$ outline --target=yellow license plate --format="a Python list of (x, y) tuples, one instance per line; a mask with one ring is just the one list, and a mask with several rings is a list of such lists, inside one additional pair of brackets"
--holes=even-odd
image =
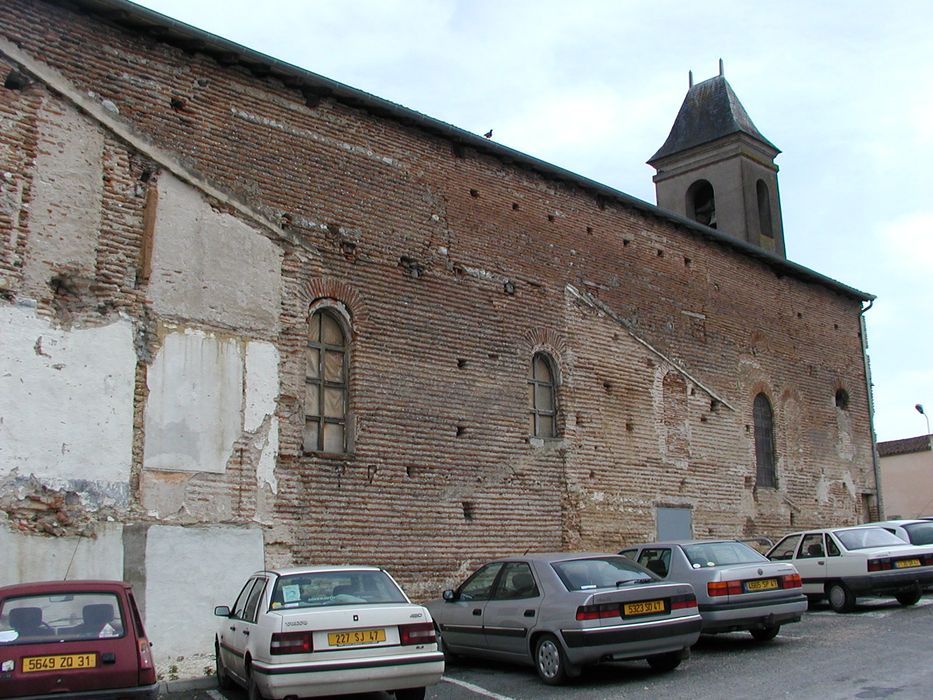
[(777, 579), (770, 579), (752, 580), (746, 581), (746, 591), (758, 591), (776, 589), (778, 588), (778, 584)]
[(919, 567), (921, 564), (920, 560), (915, 558), (916, 559), (909, 559), (894, 561), (895, 568), (900, 568)]
[(650, 600), (624, 604), (623, 611), (624, 615), (641, 615), (660, 612), (665, 612), (665, 605), (663, 600)]
[(69, 655), (60, 655), (29, 657), (24, 657), (22, 661), (22, 672), (30, 672), (72, 670), (92, 668), (96, 667), (96, 654), (71, 654)]
[(360, 645), (372, 644), (386, 641), (385, 629), (365, 629), (363, 630), (354, 630), (328, 633), (328, 645), (332, 647), (338, 647)]

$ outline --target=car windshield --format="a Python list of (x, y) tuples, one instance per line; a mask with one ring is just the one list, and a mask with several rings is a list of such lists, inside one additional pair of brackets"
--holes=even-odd
[(854, 550), (895, 545), (905, 545), (904, 540), (880, 527), (865, 527), (832, 531), (847, 550)]
[(346, 570), (285, 575), (278, 578), (272, 593), (271, 609), (349, 605), (360, 604), (407, 603), (408, 601), (403, 592), (385, 572), (378, 570)]
[(717, 542), (684, 545), (683, 550), (693, 568), (706, 568), (737, 564), (759, 563), (767, 561), (765, 557), (747, 545), (734, 541)]
[(4, 600), (0, 606), (0, 644), (63, 641), (74, 641), (90, 639), (123, 637), (124, 624), (116, 594), (106, 592), (76, 593), (66, 593), (23, 596)]
[(621, 556), (606, 556), (554, 562), (552, 566), (568, 591), (585, 590), (623, 586), (659, 580), (649, 572), (628, 558)]
[(933, 521), (909, 524), (905, 524), (904, 527), (908, 534), (910, 543), (917, 545), (933, 544)]

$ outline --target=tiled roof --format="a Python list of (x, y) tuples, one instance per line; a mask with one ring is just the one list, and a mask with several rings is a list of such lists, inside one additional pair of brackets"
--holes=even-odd
[(931, 450), (931, 440), (930, 436), (924, 435), (914, 437), (896, 440), (881, 442), (877, 444), (879, 456), (883, 457), (897, 455), (908, 454)]

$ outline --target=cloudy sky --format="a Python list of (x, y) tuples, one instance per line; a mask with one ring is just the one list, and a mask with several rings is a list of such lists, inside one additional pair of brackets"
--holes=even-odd
[(777, 158), (788, 259), (878, 297), (867, 317), (879, 441), (926, 434), (927, 422), (913, 407), (920, 402), (933, 414), (933, 231), (933, 3), (926, 1), (881, 3), (876, 0), (755, 2), (654, 0), (274, 0), (141, 0), (140, 4), (259, 51), (478, 134), (493, 129), (496, 141), (654, 204), (653, 170), (644, 163), (666, 138), (687, 89), (689, 69), (697, 82), (717, 75), (719, 58), (724, 60), (725, 75), (760, 131), (784, 152)]

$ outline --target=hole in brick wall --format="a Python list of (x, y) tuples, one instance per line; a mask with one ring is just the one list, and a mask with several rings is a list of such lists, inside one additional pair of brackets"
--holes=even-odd
[(710, 399), (710, 411), (713, 412), (717, 411), (720, 404), (719, 400), (714, 399)]
[(706, 415), (701, 415), (700, 417), (700, 421), (705, 423), (708, 420)]
[(596, 200), (598, 208), (601, 210), (605, 210), (606, 204), (606, 202), (604, 198), (600, 196), (597, 196)]
[(186, 109), (188, 103), (186, 99), (182, 96), (178, 95), (173, 95), (170, 99), (170, 104), (173, 110), (178, 111), (182, 111)]
[(794, 526), (795, 524), (795, 515), (793, 511), (791, 511), (790, 514), (789, 522), (790, 526)]
[(685, 267), (690, 268), (692, 265), (692, 260), (688, 257), (684, 257), (684, 263)]
[(696, 389), (695, 387), (691, 387), (690, 392), (690, 396), (694, 396), (696, 393)]
[(408, 477), (412, 477), (414, 472), (414, 468), (413, 467), (409, 465), (410, 466), (406, 466), (406, 473)]
[(151, 178), (153, 173), (150, 169), (146, 168), (140, 172), (139, 180), (144, 183), (148, 182)]
[(587, 226), (586, 229), (587, 234), (591, 234), (593, 233), (593, 229), (591, 226)]
[(589, 475), (589, 479), (591, 479), (591, 480), (596, 478), (596, 475), (595, 470), (590, 470)]
[(749, 425), (745, 425), (745, 431), (747, 434), (750, 433), (750, 427)]
[(515, 284), (509, 280), (504, 283), (503, 288), (505, 293), (512, 296), (515, 292)]
[(835, 403), (836, 407), (842, 410), (847, 410), (849, 406), (849, 397), (848, 392), (844, 389), (839, 388), (836, 392), (835, 397)]
[(467, 360), (463, 358), (458, 358), (457, 361), (457, 367), (461, 369), (465, 368), (467, 365)]
[(838, 330), (839, 329), (839, 325), (836, 323), (833, 324), (834, 330)]
[(351, 258), (355, 256), (356, 248), (356, 243), (349, 241), (340, 241), (340, 247), (342, 252), (347, 259)]
[(488, 358), (493, 360), (497, 360), (499, 359), (499, 355), (496, 353), (488, 353)]
[(12, 70), (7, 75), (4, 82), (4, 87), (13, 90), (24, 90), (30, 83), (28, 77), (16, 70)]
[(612, 383), (608, 381), (604, 381), (603, 383), (603, 387), (604, 389), (607, 393), (611, 392), (612, 387)]
[(803, 316), (801, 312), (797, 312), (797, 317), (798, 319), (802, 319)]
[(656, 253), (657, 255), (657, 257), (664, 257), (664, 251), (660, 249), (657, 249)]
[(519, 210), (519, 204), (515, 202), (513, 202), (512, 205), (512, 209), (515, 210)]
[(461, 505), (462, 505), (463, 515), (466, 520), (472, 520), (474, 516), (474, 506), (472, 502), (467, 501), (463, 501)]
[(459, 437), (463, 436), (466, 432), (466, 427), (464, 426), (458, 425), (456, 428), (456, 436)]
[(634, 424), (631, 422), (626, 422), (625, 426), (627, 432), (633, 432), (634, 430)]
[(475, 198), (479, 198), (479, 193), (477, 189), (470, 189), (470, 193), (471, 197)]
[(623, 247), (627, 247), (631, 242), (631, 240), (626, 238), (623, 238)]
[(197, 78), (196, 82), (199, 87), (204, 88), (208, 86), (210, 81), (206, 78)]
[(553, 222), (555, 219), (554, 215), (552, 214), (547, 215), (548, 222)]
[(399, 260), (399, 266), (403, 268), (410, 277), (417, 279), (421, 277), (424, 273), (424, 266), (419, 262), (407, 256), (401, 256)]

